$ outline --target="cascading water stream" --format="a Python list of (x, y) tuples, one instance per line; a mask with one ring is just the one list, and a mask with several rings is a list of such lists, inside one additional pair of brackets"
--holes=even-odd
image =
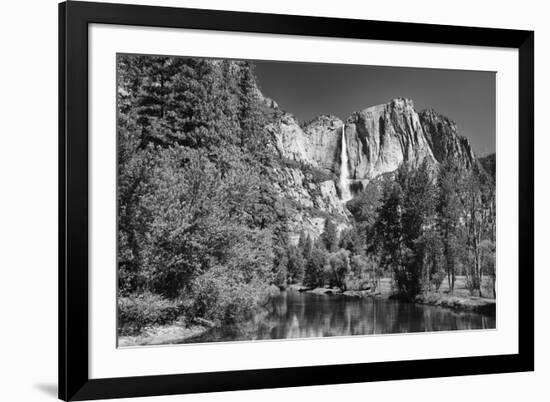
[(349, 187), (349, 174), (348, 163), (347, 146), (345, 134), (345, 123), (342, 127), (341, 152), (341, 158), (340, 181), (340, 188), (342, 201), (346, 202), (351, 200), (352, 196)]

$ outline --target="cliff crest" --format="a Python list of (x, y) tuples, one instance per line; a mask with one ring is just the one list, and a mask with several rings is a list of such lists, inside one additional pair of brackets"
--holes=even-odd
[[(283, 196), (294, 201), (304, 208), (312, 208), (323, 214), (331, 214), (345, 224), (349, 216), (342, 195), (344, 182), (356, 189), (364, 188), (371, 180), (396, 171), (404, 162), (415, 168), (425, 161), (435, 167), (452, 157), (468, 170), (479, 163), (468, 140), (457, 133), (457, 126), (453, 121), (430, 108), (417, 113), (412, 99), (396, 98), (387, 103), (373, 106), (355, 112), (343, 121), (336, 116), (322, 115), (302, 125), (294, 116), (285, 112), (267, 126), (278, 155), (293, 165), (281, 173), (284, 183), (279, 187)], [(307, 218), (308, 214), (300, 213), (294, 225), (297, 231), (301, 227), (315, 236), (321, 233), (324, 220)], [(326, 179), (305, 185), (303, 169), (326, 175)], [(341, 178), (342, 147), (346, 147), (349, 177)]]

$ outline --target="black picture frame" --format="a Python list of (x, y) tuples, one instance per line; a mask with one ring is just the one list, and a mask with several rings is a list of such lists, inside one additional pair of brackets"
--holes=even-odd
[[(528, 31), (314, 17), (250, 13), (71, 1), (59, 4), (59, 398), (66, 400), (81, 400), (298, 386), (529, 371), (534, 370), (534, 63), (534, 32)], [(519, 51), (519, 234), (519, 342), (517, 354), (321, 366), (98, 379), (89, 379), (88, 268), (89, 254), (88, 231), (88, 27), (90, 23), (297, 35), (514, 48)]]

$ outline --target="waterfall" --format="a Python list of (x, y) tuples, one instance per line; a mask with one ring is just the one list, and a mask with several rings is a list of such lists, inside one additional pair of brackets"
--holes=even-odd
[(340, 184), (341, 197), (344, 202), (349, 201), (352, 197), (350, 192), (348, 179), (349, 175), (348, 163), (347, 146), (345, 134), (345, 122), (342, 127), (341, 154)]

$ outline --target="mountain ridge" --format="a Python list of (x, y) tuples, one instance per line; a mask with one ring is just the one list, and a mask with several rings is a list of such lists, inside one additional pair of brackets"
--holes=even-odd
[[(417, 169), (424, 161), (436, 167), (448, 159), (453, 157), (463, 168), (472, 169), (476, 166), (486, 169), (474, 152), (467, 138), (459, 135), (456, 123), (432, 108), (417, 111), (411, 99), (400, 97), (383, 104), (374, 105), (352, 113), (344, 121), (335, 115), (322, 114), (305, 123), (300, 123), (295, 116), (276, 107), (279, 113), (277, 118), (266, 126), (273, 140), (275, 150), (280, 157), (296, 165), (284, 174), (285, 182), (281, 187), (281, 195), (303, 206), (322, 205), (321, 214), (331, 214), (340, 224), (340, 228), (346, 227), (350, 216), (341, 197), (343, 190), (337, 178), (341, 171), (342, 134), (347, 148), (349, 176), (347, 184), (357, 192), (366, 187), (370, 181), (391, 174), (397, 170), (404, 162)], [(309, 212), (297, 211), (291, 225), (296, 240), (302, 230), (317, 238), (322, 232), (325, 219), (312, 218)], [(297, 166), (304, 166), (323, 171), (334, 178), (318, 183), (313, 183), (303, 186), (307, 179)]]
[(464, 166), (471, 169), (476, 163), (477, 158), (467, 138), (459, 135), (456, 124), (452, 120), (430, 108), (417, 112), (411, 99), (403, 98), (395, 98), (387, 103), (373, 106), (354, 112), (344, 120), (332, 115), (323, 114), (305, 123), (300, 123), (290, 112), (283, 112), (281, 117), (268, 125), (268, 131), (275, 137), (277, 150), (283, 156), (337, 173), (340, 167), (339, 154), (341, 127), (346, 125), (345, 131), (346, 141), (351, 157), (349, 161), (353, 179), (371, 179), (381, 174), (396, 170), (401, 163), (407, 162), (417, 167), (426, 157), (430, 162), (441, 163), (449, 157), (454, 157)]

